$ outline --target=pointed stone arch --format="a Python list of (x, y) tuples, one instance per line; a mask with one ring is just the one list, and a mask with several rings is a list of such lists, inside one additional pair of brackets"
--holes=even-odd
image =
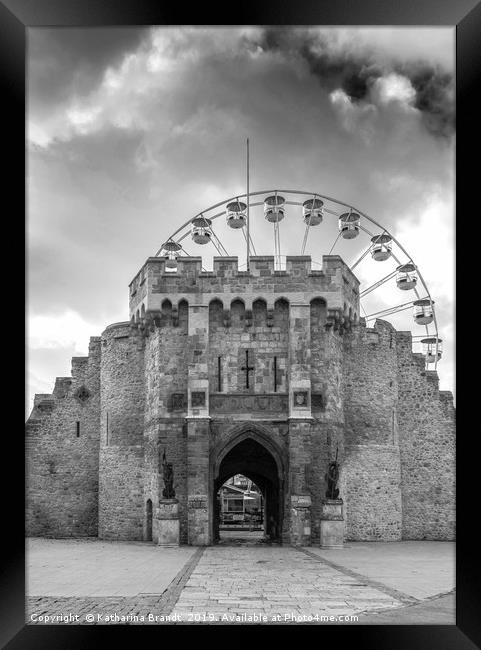
[(280, 479), (283, 480), (287, 474), (287, 455), (285, 451), (273, 438), (272, 431), (268, 428), (257, 422), (253, 423), (247, 422), (231, 427), (223, 438), (214, 448), (212, 457), (213, 461), (212, 468), (215, 473), (221, 462), (227, 453), (245, 439), (251, 438), (265, 447), (271, 454), (275, 460), (277, 465)]
[(255, 482), (262, 491), (265, 505), (265, 531), (267, 535), (282, 539), (284, 515), (284, 500), (286, 487), (287, 467), (287, 459), (285, 451), (273, 437), (272, 431), (258, 423), (250, 423), (246, 422), (229, 429), (212, 451), (211, 460), (211, 498), (212, 502), (211, 537), (214, 541), (219, 538), (219, 521), (216, 509), (216, 495), (222, 484), (232, 476), (236, 474), (243, 474)]

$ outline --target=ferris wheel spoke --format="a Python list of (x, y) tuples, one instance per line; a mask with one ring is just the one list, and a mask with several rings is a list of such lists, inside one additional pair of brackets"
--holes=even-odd
[[(252, 237), (249, 232), (249, 240), (250, 244), (249, 249), (249, 254), (251, 253), (251, 249), (255, 257), (257, 254), (253, 241)], [(245, 229), (242, 229), (243, 234), (245, 242), (246, 242), (247, 245), (247, 235)]]
[[(245, 229), (242, 229), (242, 234), (243, 232), (244, 239), (247, 245), (247, 235)], [(249, 256), (251, 251), (250, 250), (250, 245), (249, 248)]]
[(323, 211), (328, 214), (330, 214), (334, 216), (339, 217), (340, 215), (340, 213), (328, 208), (324, 207), (323, 206)]
[(360, 297), (363, 297), (370, 293), (386, 282), (391, 279), (396, 275), (397, 271), (398, 270), (395, 270), (389, 274), (366, 289), (360, 293)]
[(402, 304), (397, 306), (378, 311), (368, 315), (366, 318), (371, 319), (375, 317), (379, 317), (379, 318), (394, 314), (411, 308), (413, 303), (411, 302)]
[(396, 255), (392, 252), (391, 253), (391, 257), (395, 260), (398, 265), (401, 265), (401, 262)]
[(333, 250), (341, 235), (341, 233), (340, 231), (337, 235), (335, 240), (329, 252), (329, 255), (331, 255)]
[(351, 271), (366, 257), (371, 250), (371, 245), (370, 245), (357, 260), (354, 264), (350, 266)]
[(279, 225), (278, 221), (273, 222), (274, 232), (274, 243), (275, 251), (274, 249), (275, 258), (274, 256), (275, 262), (275, 267), (276, 265), (278, 270), (279, 269), (280, 261), (280, 248), (279, 229)]
[(222, 252), (221, 250), (215, 241), (215, 240), (212, 239), (211, 242), (214, 247), (219, 254), (220, 255), (222, 256)]
[(307, 224), (305, 230), (304, 237), (301, 249), (301, 255), (304, 255), (308, 237), (310, 227), (309, 224)]
[(224, 256), (222, 251), (219, 245), (218, 244), (215, 240), (216, 239), (211, 239), (211, 242), (214, 247), (219, 254), (220, 256)]
[(219, 238), (216, 234), (212, 228), (210, 228), (210, 231), (212, 236), (211, 240), (222, 257), (224, 254), (225, 256), (229, 256), (229, 255)]
[(253, 251), (255, 256), (257, 255), (257, 254), (253, 240), (251, 235), (249, 234), (250, 245), (251, 245)]
[(374, 233), (371, 232), (366, 228), (362, 225), (360, 223), (358, 227), (360, 228), (360, 229), (371, 237), (375, 236)]
[(415, 286), (413, 290), (415, 294), (417, 299), (419, 300), (420, 298), (420, 296), (418, 291), (416, 287)]
[(366, 320), (367, 323), (367, 315), (364, 307), (361, 301), (360, 302), (360, 308), (362, 311), (364, 315), (364, 317)]

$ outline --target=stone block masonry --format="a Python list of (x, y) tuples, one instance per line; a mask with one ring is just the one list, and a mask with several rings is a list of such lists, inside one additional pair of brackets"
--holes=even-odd
[(99, 336), (90, 339), (89, 357), (72, 359), (72, 378), (57, 378), (53, 393), (49, 395), (37, 395), (31, 415), (27, 423), (25, 443), (26, 463), (26, 531), (31, 536), (63, 537), (98, 536), (99, 433), (100, 407), (100, 364), (101, 346)]
[(355, 541), (400, 541), (402, 536), (401, 470), (399, 448), (395, 445), (359, 444), (345, 447), (345, 462), (342, 470), (345, 476), (344, 504), (346, 521), (345, 539)]
[(447, 391), (439, 391), (437, 373), (424, 370), (421, 358), (411, 353), (411, 334), (407, 332), (397, 332), (399, 401), (398, 422), (402, 473), (403, 539), (435, 539), (455, 540), (455, 413), (452, 394)]
[(143, 497), (144, 489), (143, 462), (144, 451), (142, 445), (134, 446), (118, 446), (101, 447), (99, 474), (100, 478), (99, 493), (100, 516), (99, 527), (99, 537), (105, 539), (142, 540), (144, 536), (144, 501)]
[(100, 337), (92, 337), (88, 356), (72, 358), (72, 376), (57, 378), (52, 395), (37, 395), (26, 429), (26, 526), (28, 535), (59, 537), (94, 536), (109, 539), (156, 541), (155, 515), (163, 491), (162, 454), (173, 464), (175, 497), (178, 501), (181, 544), (212, 545), (218, 532), (217, 489), (234, 473), (244, 473), (263, 491), (266, 513), (265, 533), (293, 545), (319, 544), (321, 509), (327, 486), (325, 476), (329, 462), (337, 456), (341, 469), (339, 487), (344, 506), (346, 540), (455, 539), (455, 427), (452, 394), (439, 390), (437, 373), (425, 371), (423, 357), (412, 353), (411, 333), (397, 332), (388, 322), (379, 320), (369, 329), (359, 317), (359, 282), (339, 256), (324, 256), (322, 271), (312, 270), (308, 256), (287, 257), (286, 271), (275, 271), (273, 257), (253, 256), (250, 272), (239, 271), (237, 258), (214, 258), (214, 271), (202, 271), (202, 258), (179, 258), (177, 272), (166, 271), (164, 258), (149, 258), (129, 286), (129, 321), (109, 325)]

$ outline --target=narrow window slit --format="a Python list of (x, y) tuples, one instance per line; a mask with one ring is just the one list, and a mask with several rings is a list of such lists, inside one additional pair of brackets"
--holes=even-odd
[(218, 392), (222, 392), (222, 370), (221, 372), (222, 357), (218, 355), (218, 370), (217, 374), (218, 376)]

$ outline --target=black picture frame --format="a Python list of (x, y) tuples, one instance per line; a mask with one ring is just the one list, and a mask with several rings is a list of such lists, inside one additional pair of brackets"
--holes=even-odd
[[(470, 215), (477, 204), (474, 194), (479, 184), (479, 161), (469, 162), (471, 150), (478, 156), (475, 140), (479, 133), (479, 104), (473, 100), (480, 76), (481, 5), (475, 0), (330, 0), (326, 2), (246, 2), (236, 5), (226, 3), (230, 16), (213, 4), (197, 3), (190, 9), (180, 3), (164, 3), (147, 0), (3, 0), (0, 4), (0, 58), (4, 121), (4, 155), (8, 160), (4, 199), (13, 198), (11, 212), (4, 211), (4, 241), (23, 244), (20, 256), (26, 263), (24, 219), (25, 207), (25, 61), (27, 28), (46, 26), (188, 25), (439, 25), (456, 27), (457, 83), (457, 214)], [(479, 584), (475, 578), (479, 543), (473, 532), (477, 517), (477, 460), (470, 437), (480, 426), (462, 424), (468, 417), (464, 409), (469, 399), (458, 381), (458, 410), (461, 414), (457, 440), (457, 622), (456, 626), (322, 626), (312, 630), (320, 644), (345, 644), (345, 634), (350, 634), (356, 647), (401, 649), (409, 648), (463, 650), (481, 645)], [(3, 491), (4, 543), (0, 629), (2, 647), (15, 648), (99, 647), (101, 637), (110, 644), (115, 633), (121, 633), (123, 640), (138, 638), (139, 628), (135, 626), (113, 626), (109, 629), (89, 626), (25, 626), (24, 465), (24, 439), (20, 429), (4, 426), (4, 479), (7, 465), (12, 472)], [(18, 334), (19, 315), (10, 311), (7, 321), (6, 347), (23, 345)], [(280, 631), (285, 643), (303, 636), (301, 626), (285, 628), (268, 629), (271, 638)], [(477, 279), (476, 271), (469, 272), (466, 267), (470, 260), (463, 257), (456, 287)], [(5, 370), (13, 393), (21, 393), (10, 372), (15, 366), (21, 373), (21, 365), (16, 358)], [(250, 630), (237, 626), (228, 643), (239, 643)], [(157, 643), (165, 642), (166, 627), (140, 630), (156, 633)], [(7, 277), (18, 286), (18, 280), (9, 265)], [(206, 630), (197, 625), (194, 631), (199, 640)], [(12, 227), (18, 228), (17, 238), (11, 235)]]

